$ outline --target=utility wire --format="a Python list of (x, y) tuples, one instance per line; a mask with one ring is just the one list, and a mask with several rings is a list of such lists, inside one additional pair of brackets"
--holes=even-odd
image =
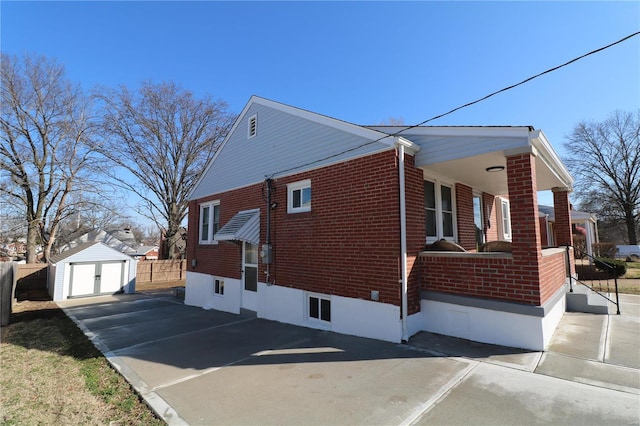
[(421, 122), (415, 125), (408, 126), (392, 134), (387, 134), (379, 138), (322, 158), (276, 172), (267, 177), (272, 178), (278, 175), (328, 160), (359, 149), (366, 146), (371, 145), (389, 137), (395, 137), (406, 131), (420, 126), (453, 113), (464, 108), (474, 105), (498, 94), (512, 89), (524, 84), (544, 75), (562, 68), (589, 56), (598, 53), (623, 42), (633, 37), (640, 35), (640, 31), (626, 36), (621, 39), (610, 44), (591, 51), (568, 61), (562, 64), (546, 70), (519, 82), (491, 93), (483, 97), (460, 106), (442, 114), (437, 115)]

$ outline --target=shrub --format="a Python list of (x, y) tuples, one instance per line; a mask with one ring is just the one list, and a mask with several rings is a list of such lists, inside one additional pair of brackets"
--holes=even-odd
[(610, 273), (616, 277), (620, 277), (626, 273), (626, 265), (624, 261), (608, 258), (600, 257), (595, 259), (595, 266), (597, 269), (606, 273)]
[(609, 242), (602, 242), (600, 243), (593, 243), (592, 246), (594, 256), (598, 257), (607, 258), (611, 258), (611, 259), (615, 257), (617, 253), (617, 248), (615, 243)]

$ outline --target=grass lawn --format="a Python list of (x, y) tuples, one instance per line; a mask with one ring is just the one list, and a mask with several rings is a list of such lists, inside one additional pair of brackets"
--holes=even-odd
[(14, 305), (11, 323), (1, 329), (0, 354), (1, 369), (0, 382), (0, 425), (40, 424), (91, 425), (164, 425), (163, 421), (156, 416), (122, 377), (112, 368), (108, 362), (71, 320), (52, 301), (25, 301)]
[(627, 267), (626, 273), (623, 277), (623, 278), (628, 279), (640, 279), (640, 262), (625, 262), (626, 264), (626, 269)]

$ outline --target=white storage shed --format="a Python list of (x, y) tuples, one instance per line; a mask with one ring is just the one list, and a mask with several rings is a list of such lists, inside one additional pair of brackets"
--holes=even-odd
[(78, 245), (57, 255), (51, 257), (49, 266), (48, 291), (54, 301), (77, 297), (82, 297), (121, 293), (134, 293), (137, 266), (137, 262), (130, 256), (99, 242), (92, 242)]

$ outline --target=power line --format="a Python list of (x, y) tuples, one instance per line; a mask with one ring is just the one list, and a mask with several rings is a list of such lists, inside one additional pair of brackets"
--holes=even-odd
[(572, 59), (564, 63), (527, 78), (517, 83), (498, 90), (478, 99), (457, 107), (445, 113), (434, 116), (415, 125), (408, 126), (394, 133), (383, 136), (379, 138), (328, 156), (276, 172), (270, 175), (269, 178), (291, 171), (322, 162), (376, 143), (388, 137), (395, 137), (406, 131), (420, 126), (453, 113), (464, 108), (474, 105), (498, 94), (512, 89), (524, 84), (544, 75), (562, 68), (589, 56), (600, 52), (612, 47), (640, 34), (640, 31), (626, 36), (621, 39), (609, 44)]

